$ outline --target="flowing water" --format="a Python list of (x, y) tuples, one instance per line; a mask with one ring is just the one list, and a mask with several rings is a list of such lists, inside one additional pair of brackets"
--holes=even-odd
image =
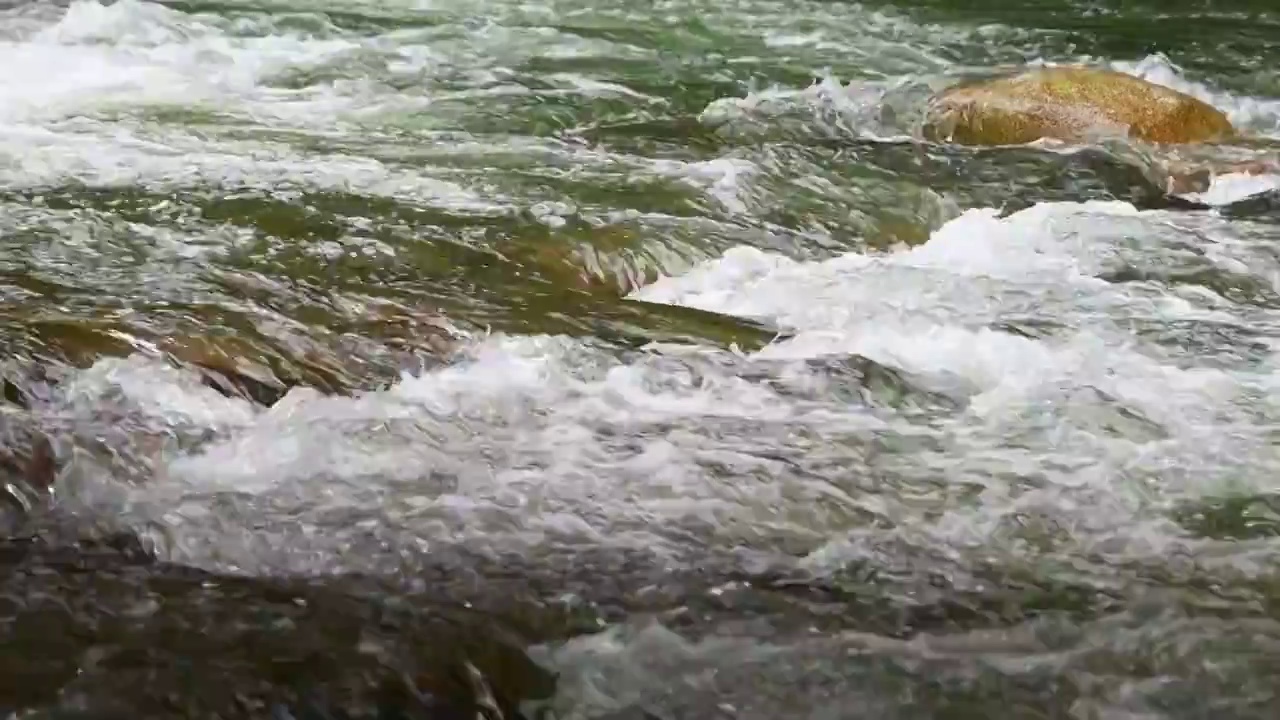
[[(202, 0), (75, 3), (12, 2), (0, 10), (0, 435), (13, 525), (0, 584), (0, 713), (17, 718), (336, 717), (775, 718), (1174, 720), (1276, 717), (1280, 692), (1280, 177), (1224, 178), (1191, 202), (1164, 197), (1141, 150), (1110, 147), (952, 148), (918, 141), (922, 104), (936, 88), (1002, 67), (1039, 62), (1101, 63), (1191, 93), (1224, 109), (1248, 138), (1214, 152), (1233, 161), (1274, 155), (1280, 147), (1280, 15), (1269, 2), (652, 0), (356, 0)], [(146, 555), (83, 545), (90, 538), (137, 537)], [(438, 655), (455, 669), (421, 682)], [(48, 493), (30, 470), (56, 465)]]

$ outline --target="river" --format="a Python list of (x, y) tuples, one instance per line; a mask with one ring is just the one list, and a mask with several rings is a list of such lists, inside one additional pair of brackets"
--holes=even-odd
[(1028, 63), (1097, 63), (1190, 93), (1223, 109), (1248, 138), (1215, 152), (1242, 161), (1280, 152), (1280, 15), (1269, 2), (652, 0), (204, 0), (7, 2), (0, 11), (0, 468), (8, 509), (0, 552), (0, 716), (16, 718), (448, 718), (592, 720), (948, 719), (1174, 720), (1275, 718), (1280, 686), (1280, 176), (1224, 177), (1202, 194), (1171, 199), (1129, 148), (1054, 146), (968, 150), (918, 140), (925, 99), (959, 78)]

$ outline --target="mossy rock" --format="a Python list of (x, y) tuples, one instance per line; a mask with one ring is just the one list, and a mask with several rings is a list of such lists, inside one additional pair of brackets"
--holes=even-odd
[(1126, 137), (1159, 144), (1213, 143), (1234, 137), (1237, 133), (1223, 112), (1187, 94), (1120, 72), (1084, 67), (1047, 67), (960, 85), (943, 91), (929, 101), (923, 131), (927, 140), (972, 145), (1016, 145), (1047, 138), (1080, 143), (1105, 137)]

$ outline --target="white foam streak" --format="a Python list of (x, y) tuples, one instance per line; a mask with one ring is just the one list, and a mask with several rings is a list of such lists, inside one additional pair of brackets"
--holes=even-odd
[[(635, 298), (764, 320), (789, 335), (753, 354), (656, 348), (622, 357), (568, 338), (482, 337), (464, 362), (348, 399), (297, 391), (266, 413), (221, 398), (189, 377), (155, 370), (155, 362), (101, 363), (70, 388), (65, 405), (85, 412), (104, 396), (145, 418), (144, 428), (186, 424), (216, 429), (216, 437), (196, 451), (172, 453), (162, 464), (166, 481), (132, 489), (130, 499), (184, 532), (177, 555), (198, 563), (236, 555), (210, 500), (226, 495), (243, 501), (268, 538), (302, 532), (280, 546), (342, 558), (343, 543), (371, 522), (417, 539), (519, 544), (551, 539), (672, 549), (674, 528), (707, 544), (826, 547), (842, 558), (898, 541), (949, 553), (1005, 543), (1012, 518), (1033, 511), (1053, 515), (1073, 547), (1158, 555), (1174, 541), (1159, 507), (1224, 483), (1264, 489), (1280, 464), (1266, 434), (1280, 419), (1274, 313), (1187, 279), (1226, 273), (1261, 292), (1280, 291), (1280, 270), (1244, 224), (1137, 210), (1125, 203), (1041, 204), (1006, 218), (989, 209), (970, 210), (940, 227), (924, 245), (891, 254), (850, 253), (810, 263), (744, 246), (638, 291)], [(79, 0), (60, 16), (37, 16), (0, 42), (0, 62), (44, 71), (0, 77), (0, 187), (28, 187), (76, 180), (98, 185), (250, 187), (274, 193), (316, 188), (358, 191), (473, 212), (508, 213), (519, 202), (422, 170), (432, 163), (372, 159), (367, 153), (309, 147), (304, 140), (395, 144), (390, 137), (366, 137), (358, 123), (392, 112), (427, 116), (442, 105), (520, 101), (532, 91), (512, 71), (552, 47), (559, 60), (616, 52), (625, 60), (650, 57), (644, 50), (552, 29), (483, 23), (453, 36), (433, 28), (376, 33), (239, 32), (220, 20), (132, 0), (107, 5)], [(847, 87), (830, 75), (806, 90), (772, 89), (710, 104), (701, 119), (728, 132), (762, 118), (767, 129), (796, 111), (834, 114), (838, 131), (889, 136), (906, 132), (888, 111), (930, 89), (917, 75), (937, 59), (903, 45), (898, 22), (874, 16), (869, 53), (898, 53)], [(712, 213), (747, 216), (762, 209), (756, 181), (774, 171), (744, 152), (710, 159), (626, 156), (568, 143), (518, 145), (515, 139), (499, 150), (547, 152), (557, 164), (682, 181), (713, 203)], [(1277, 107), (1189, 83), (1172, 67), (1150, 59), (1127, 69), (1216, 101), (1255, 130), (1280, 118)], [(625, 85), (567, 71), (547, 74), (555, 92), (661, 104)], [(838, 372), (852, 355), (906, 376), (897, 405)], [(836, 49), (830, 33), (764, 25), (749, 31), (762, 50)], [(1201, 199), (1219, 204), (1257, 191), (1275, 179), (1223, 177)], [(1158, 338), (1175, 332), (1222, 335), (1202, 354)], [(580, 208), (541, 197), (530, 209), (549, 223)], [(448, 137), (435, 149), (415, 135), (424, 156), (477, 151)], [(209, 116), (173, 125), (154, 118), (163, 109)], [(955, 410), (921, 412), (929, 401)], [(867, 513), (886, 520), (868, 531)]]
[(1280, 100), (1266, 99), (1235, 95), (1212, 88), (1208, 85), (1188, 79), (1183, 70), (1175, 65), (1163, 54), (1149, 55), (1138, 62), (1118, 61), (1110, 63), (1114, 68), (1157, 84), (1166, 86), (1197, 98), (1224, 111), (1236, 127), (1247, 132), (1280, 137)]
[(21, 122), (97, 113), (123, 101), (132, 107), (169, 103), (184, 105), (239, 105), (247, 98), (269, 98), (271, 93), (259, 85), (275, 72), (301, 64), (318, 63), (358, 46), (348, 40), (311, 40), (295, 37), (232, 38), (219, 28), (194, 17), (155, 4), (131, 0), (105, 5), (87, 0), (77, 0), (57, 22), (19, 40), (0, 43), (0, 60), (8, 67), (42, 68), (40, 73), (13, 73), (0, 82), (0, 120)]
[[(1266, 363), (1224, 368), (1165, 359), (1160, 348), (1131, 330), (1145, 306), (1150, 322), (1241, 322), (1234, 306), (1182, 300), (1149, 304), (1140, 287), (1099, 278), (1135, 235), (1159, 246), (1183, 238), (1161, 213), (1143, 213), (1121, 203), (1045, 204), (1002, 219), (991, 211), (972, 211), (944, 226), (921, 248), (884, 256), (851, 254), (807, 264), (744, 248), (636, 292), (642, 299), (765, 318), (796, 332), (748, 358), (713, 351), (657, 352), (625, 362), (568, 338), (493, 337), (477, 340), (465, 362), (350, 399), (297, 391), (268, 412), (249, 417), (230, 407), (203, 421), (231, 430), (200, 452), (171, 458), (166, 483), (134, 491), (133, 500), (183, 530), (176, 556), (195, 563), (211, 562), (202, 541), (218, 544), (218, 557), (269, 564), (271, 558), (226, 546), (225, 526), (208, 515), (211, 499), (226, 492), (270, 503), (273, 515), (326, 531), (289, 539), (289, 562), (342, 562), (334, 553), (369, 521), (421, 539), (504, 545), (552, 541), (645, 546), (677, 552), (663, 534), (677, 527), (715, 544), (805, 542), (819, 549), (812, 561), (856, 555), (893, 542), (951, 552), (1022, 551), (1005, 539), (1013, 518), (1042, 514), (1067, 531), (1058, 541), (1078, 550), (1156, 558), (1178, 540), (1158, 508), (1223, 485), (1264, 488), (1280, 465), (1258, 417), (1280, 423), (1280, 404), (1264, 398), (1280, 381), (1274, 354)], [(799, 390), (824, 377), (805, 361), (856, 354), (968, 394), (962, 413), (928, 422), (824, 394), (797, 398), (776, 383)], [(129, 394), (195, 393), (175, 407), (212, 408), (213, 391), (190, 384), (148, 387), (111, 380)], [(1058, 323), (1046, 337), (1020, 336), (993, 326), (1002, 320)], [(738, 368), (749, 362), (777, 362), (773, 384), (741, 377)], [(891, 518), (895, 531), (848, 524), (858, 511)], [(883, 436), (914, 450), (865, 452), (866, 443)], [(983, 487), (976, 501), (957, 502), (953, 490)], [(261, 529), (269, 535), (294, 532), (282, 526)]]
[(1214, 177), (1209, 188), (1202, 192), (1186, 193), (1183, 197), (1210, 205), (1227, 205), (1257, 195), (1273, 191), (1280, 190), (1280, 174), (1262, 174), (1254, 175), (1242, 173), (1227, 173)]
[[(1178, 368), (1155, 359), (1160, 353), (1121, 329), (1146, 301), (1125, 287), (1096, 278), (1122, 258), (1116, 245), (1136, 232), (1156, 237), (1172, 232), (1159, 213), (1140, 213), (1120, 203), (1042, 204), (1002, 220), (991, 211), (970, 211), (938, 231), (928, 244), (906, 252), (877, 257), (850, 254), (819, 263), (799, 263), (743, 247), (682, 277), (664, 279), (635, 293), (637, 298), (762, 319), (795, 332), (795, 336), (764, 349), (761, 357), (799, 359), (821, 355), (859, 354), (914, 373), (960, 375), (983, 392), (973, 399), (972, 413), (995, 429), (1027, 419), (1020, 413), (1038, 406), (1048, 410), (1069, 399), (1075, 388), (1096, 387), (1163, 426), (1165, 432), (1191, 439), (1229, 419), (1247, 425), (1237, 405), (1257, 377), (1206, 368)], [(1186, 300), (1166, 300), (1150, 307), (1152, 321), (1235, 322), (1219, 305), (1201, 306)], [(1049, 320), (1066, 330), (1049, 339), (1030, 339), (990, 328), (1004, 317)], [(1254, 452), (1263, 450), (1256, 440), (1240, 440)]]

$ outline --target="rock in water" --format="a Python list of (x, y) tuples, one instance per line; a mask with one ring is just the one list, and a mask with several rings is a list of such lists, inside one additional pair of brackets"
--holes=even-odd
[(407, 592), (375, 577), (338, 576), (281, 578), (219, 575), (152, 560), (138, 541), (126, 534), (109, 536), (90, 543), (61, 544), (40, 539), (0, 539), (0, 639), (7, 651), (0, 656), (0, 717), (101, 719), (234, 718), (249, 720), (355, 720), (369, 718), (405, 720), (522, 720), (521, 702), (545, 700), (555, 692), (556, 677), (524, 654), (525, 641), (494, 618), (438, 597)]
[(1223, 112), (1193, 97), (1121, 72), (1081, 67), (1054, 67), (1029, 70), (1013, 75), (964, 84), (942, 91), (931, 100), (925, 115), (924, 134), (928, 140), (969, 145), (1008, 145), (1029, 143), (1046, 137), (1076, 143), (1106, 136), (1124, 136), (1155, 143), (1195, 143), (1219, 141), (1235, 136), (1235, 130)]

